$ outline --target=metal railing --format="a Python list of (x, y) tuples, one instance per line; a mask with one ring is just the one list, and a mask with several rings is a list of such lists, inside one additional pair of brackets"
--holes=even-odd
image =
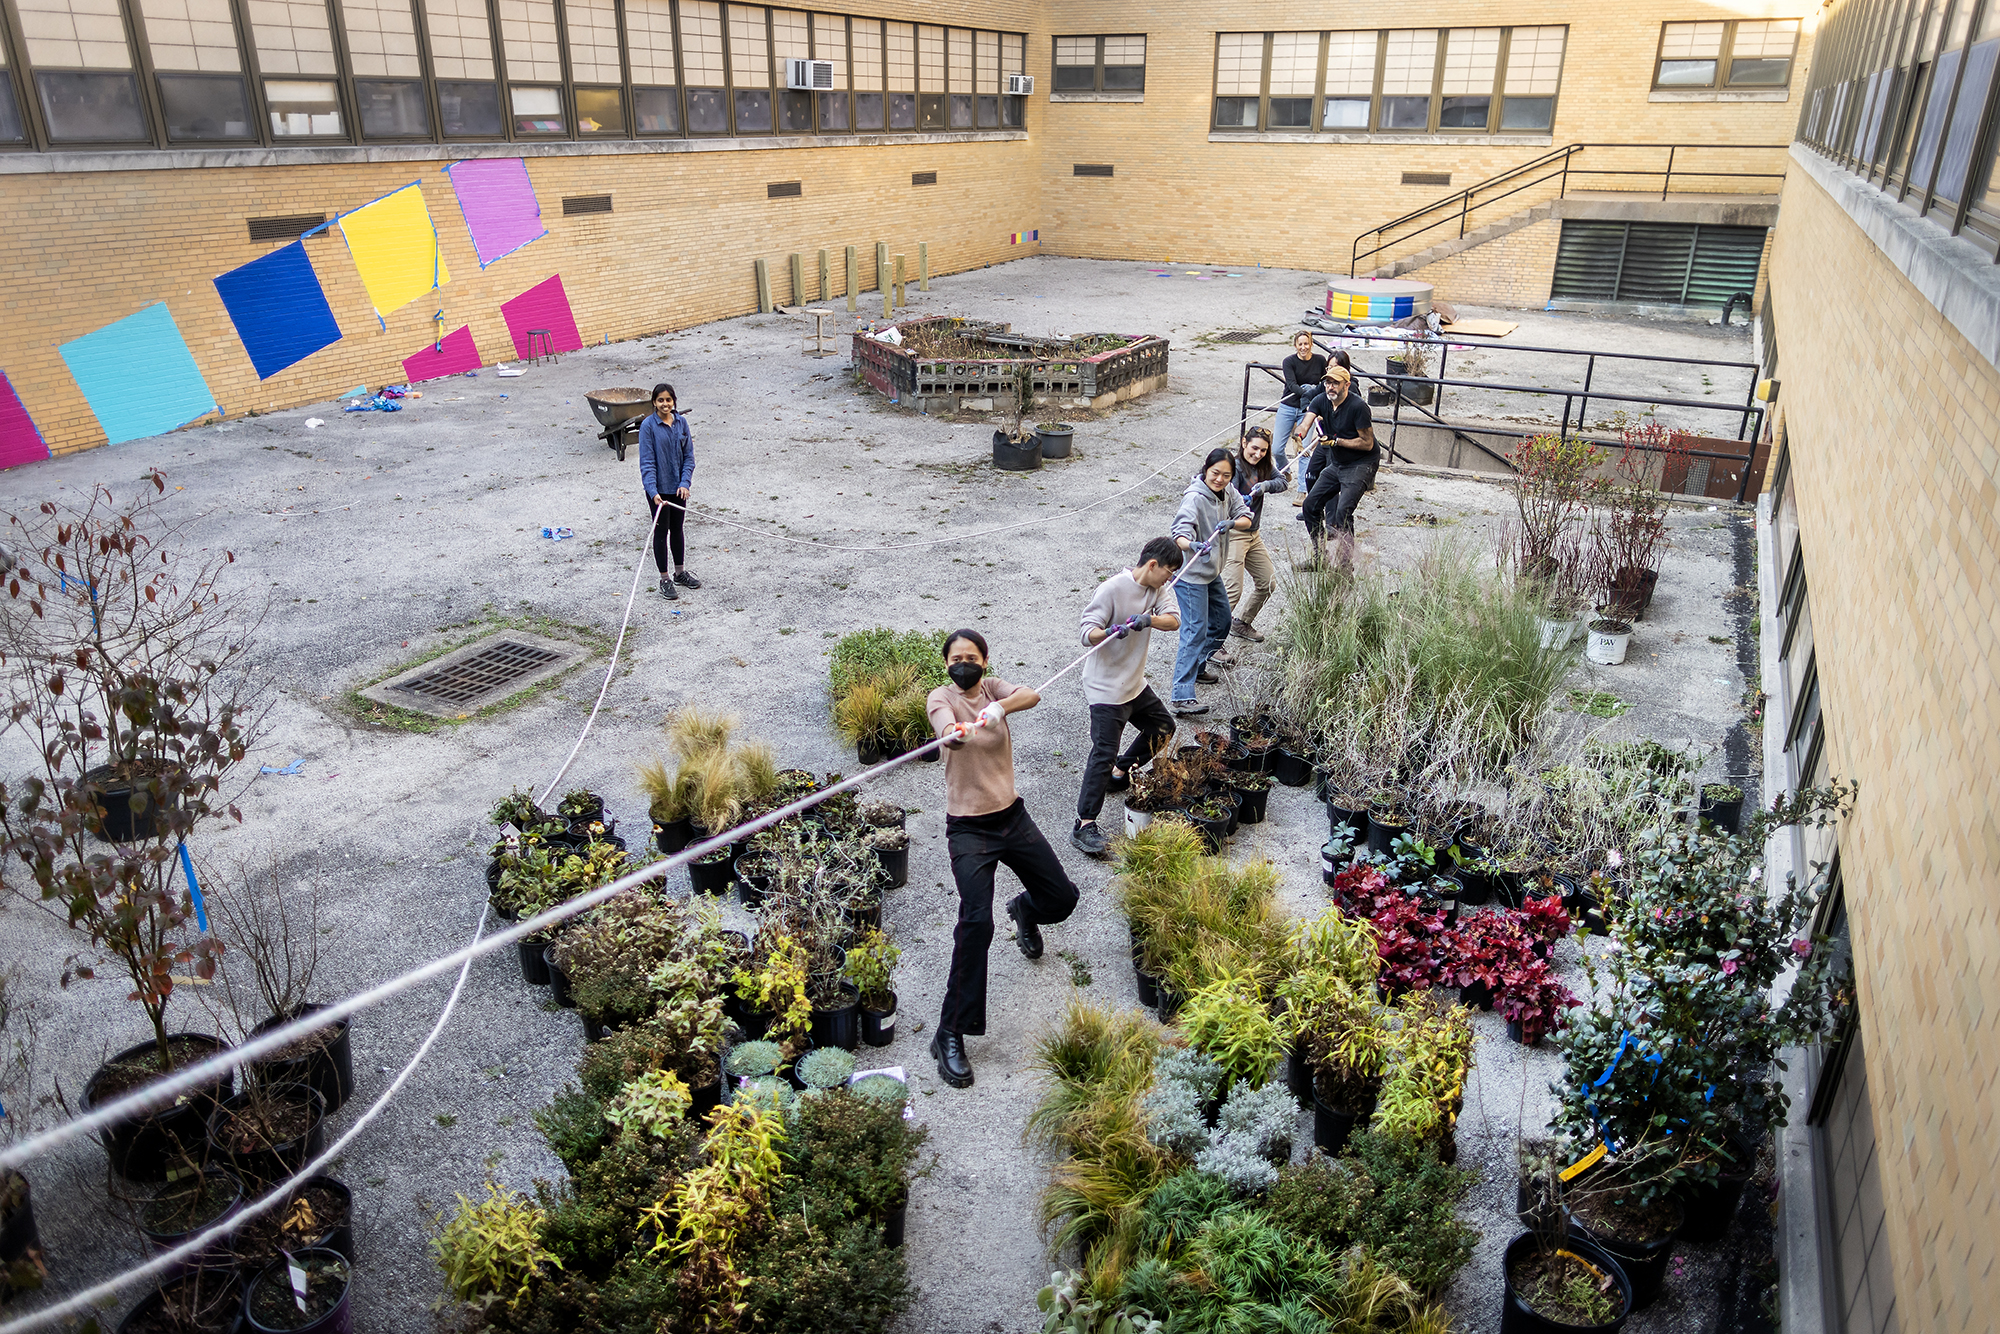
[[(1695, 449), (1657, 450), (1639, 443), (1632, 447), (1642, 452), (1663, 452), (1740, 464), (1734, 503), (1744, 503), (1765, 409), (1754, 396), (1761, 369), (1757, 363), (1524, 345), (1481, 345), (1480, 352), (1513, 352), (1585, 358), (1584, 385), (1571, 388), (1446, 378), (1450, 345), (1376, 330), (1370, 337), (1415, 344), (1439, 353), (1437, 377), (1379, 374), (1356, 367), (1353, 372), (1358, 387), (1363, 381), (1386, 389), (1392, 396), (1388, 441), (1388, 462), (1396, 462), (1396, 440), (1406, 406), (1419, 418), (1411, 424), (1443, 430), (1511, 470), (1513, 462), (1477, 436), (1525, 439), (1546, 432), (1452, 423), (1440, 415), (1447, 387), (1543, 397), (1560, 395), (1564, 401), (1557, 434), (1563, 440), (1586, 429), (1585, 412), (1590, 401), (1639, 404), (1647, 408), (1672, 407), (1722, 413), (1738, 417), (1736, 438), (1747, 446), (1742, 454)], [(1742, 404), (1639, 395), (1592, 388), (1599, 359), (1707, 367), (1748, 373), (1749, 381)], [(1253, 361), (1245, 364), (1240, 417), (1246, 428), (1253, 412), (1277, 411), (1277, 403), (1252, 405), (1250, 398), (1253, 371), (1283, 382), (1282, 367)], [(1415, 402), (1404, 390), (1415, 385), (1436, 386), (1433, 403)]]
[[(1355, 276), (1363, 261), (1441, 227), (1457, 223), (1457, 238), (1466, 236), (1474, 213), (1553, 180), (1558, 184), (1553, 198), (1565, 198), (1572, 177), (1658, 177), (1661, 201), (1671, 193), (1676, 179), (1783, 179), (1785, 172), (1705, 171), (1676, 166), (1676, 156), (1684, 151), (1715, 150), (1735, 152), (1775, 151), (1781, 155), (1789, 152), (1789, 145), (1771, 144), (1573, 143), (1554, 150), (1361, 233), (1352, 244), (1349, 277)], [(1666, 158), (1659, 168), (1585, 167), (1574, 165), (1576, 156), (1589, 150), (1664, 149)], [(1431, 222), (1391, 237), (1385, 233), (1430, 218)], [(1373, 236), (1379, 243), (1363, 251), (1363, 243)]]

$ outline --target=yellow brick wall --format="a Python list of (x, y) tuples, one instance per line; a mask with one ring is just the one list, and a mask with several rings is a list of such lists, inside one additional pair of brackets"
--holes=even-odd
[(1994, 1328), (2000, 1281), (1992, 1261), (1999, 1229), (2000, 1133), (1993, 1110), (2000, 1070), (2000, 846), (1993, 813), (2000, 716), (1993, 667), (2000, 654), (2000, 373), (1912, 286), (1807, 174), (1789, 176), (1770, 257), (1770, 284), (1832, 773), (1861, 781), (1857, 810), (1841, 831), (1840, 853), (1855, 946), (1860, 1016), (1901, 1329), (1985, 1334)]
[(1562, 223), (1549, 218), (1400, 275), (1402, 279), (1433, 284), (1435, 300), (1468, 305), (1528, 308), (1541, 308), (1549, 299)]

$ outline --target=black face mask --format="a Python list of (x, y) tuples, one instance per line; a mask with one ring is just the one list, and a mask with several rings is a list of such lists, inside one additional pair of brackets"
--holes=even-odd
[(950, 664), (947, 668), (947, 673), (954, 684), (963, 691), (969, 692), (983, 677), (984, 667), (974, 662), (961, 661)]

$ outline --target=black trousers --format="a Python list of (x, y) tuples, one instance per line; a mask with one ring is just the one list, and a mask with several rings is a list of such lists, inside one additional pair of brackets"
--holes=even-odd
[[(1096, 819), (1102, 808), (1111, 771), (1115, 766), (1130, 774), (1134, 768), (1148, 763), (1169, 744), (1177, 728), (1172, 715), (1149, 685), (1131, 700), (1122, 705), (1094, 704), (1090, 706), (1091, 748), (1085, 767), (1077, 809), (1079, 821)], [(1137, 728), (1137, 736), (1121, 757), (1117, 748), (1127, 723)]]
[(659, 510), (664, 509), (664, 513), (658, 514), (652, 529), (653, 551), (657, 569), (663, 575), (669, 573), (669, 553), (674, 567), (685, 565), (684, 523), (687, 512), (678, 499), (670, 495), (664, 502), (656, 503), (649, 494), (646, 498), (650, 518)]
[(959, 916), (939, 1028), (971, 1036), (985, 1033), (988, 952), (994, 933), (993, 906), (996, 866), (1006, 865), (1024, 884), (1026, 916), (1037, 925), (1061, 922), (1072, 914), (1079, 892), (1018, 798), (1011, 807), (987, 816), (946, 818), (947, 847), (960, 900)]
[(1372, 455), (1358, 455), (1352, 460), (1333, 460), (1322, 466), (1316, 475), (1303, 507), (1302, 516), (1310, 533), (1319, 537), (1330, 517), (1331, 527), (1338, 532), (1354, 533), (1354, 513), (1362, 495), (1372, 487), (1377, 471), (1377, 463)]

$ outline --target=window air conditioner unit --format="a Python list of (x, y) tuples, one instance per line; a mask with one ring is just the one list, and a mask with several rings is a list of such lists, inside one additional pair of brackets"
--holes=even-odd
[(831, 61), (793, 58), (787, 60), (787, 88), (791, 90), (823, 91), (834, 89), (834, 69)]
[(1012, 96), (1029, 96), (1033, 94), (1035, 81), (1034, 76), (1019, 74), (1009, 74), (1006, 80), (1006, 94)]

